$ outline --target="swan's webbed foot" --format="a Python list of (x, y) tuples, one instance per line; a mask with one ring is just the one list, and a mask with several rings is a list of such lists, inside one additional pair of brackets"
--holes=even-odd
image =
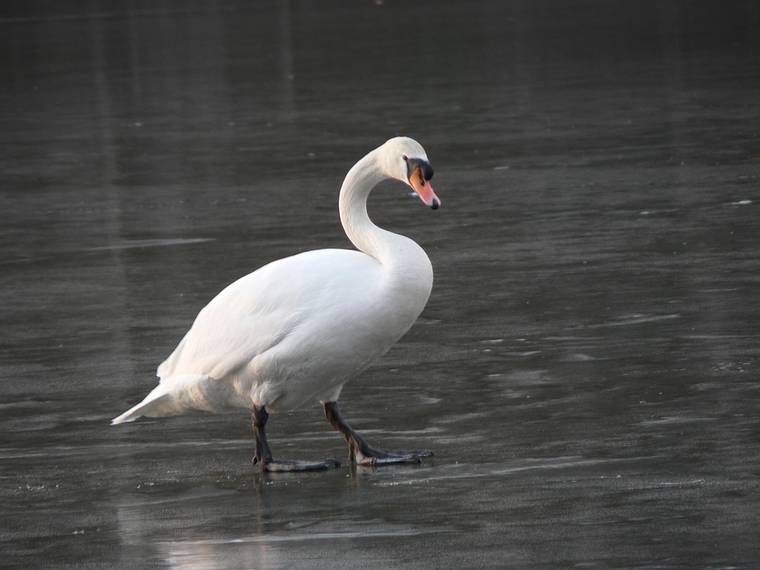
[(256, 452), (252, 460), (253, 465), (258, 464), (263, 472), (293, 472), (316, 471), (339, 467), (341, 463), (333, 459), (329, 459), (321, 461), (275, 460), (273, 458), (267, 442), (265, 427), (268, 418), (268, 414), (263, 406), (253, 408), (253, 428), (256, 441)]
[(278, 460), (272, 460), (261, 462), (254, 457), (252, 461), (255, 464), (259, 464), (262, 471), (267, 472), (293, 472), (320, 471), (340, 467), (340, 462), (333, 459), (329, 459), (321, 461)]
[(374, 466), (395, 464), (421, 463), (421, 458), (433, 456), (433, 452), (424, 450), (404, 451), (385, 451), (371, 447), (360, 435), (356, 433), (340, 414), (336, 402), (323, 402), (323, 406), (327, 419), (335, 429), (342, 433), (348, 444), (351, 458), (359, 465), (366, 466)]
[(358, 465), (370, 466), (411, 463), (420, 463), (422, 457), (429, 457), (434, 456), (432, 452), (427, 450), (401, 451), (386, 451), (375, 449), (365, 445), (363, 448), (359, 444), (351, 447), (351, 452)]

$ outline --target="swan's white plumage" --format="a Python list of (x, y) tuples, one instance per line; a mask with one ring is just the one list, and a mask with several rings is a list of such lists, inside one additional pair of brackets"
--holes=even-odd
[(131, 421), (141, 416), (170, 416), (198, 409), (217, 413), (230, 408), (251, 408), (254, 404), (271, 410), (296, 408), (311, 401), (336, 401), (343, 385), (391, 347), (409, 329), (426, 304), (432, 285), (432, 267), (424, 251), (411, 239), (377, 228), (366, 215), (366, 198), (373, 187), (385, 177), (402, 179), (402, 155), (426, 157), (422, 148), (412, 139), (396, 138), (367, 155), (349, 171), (340, 193), (341, 220), (348, 236), (361, 251), (333, 249), (310, 251), (273, 262), (227, 286), (199, 313), (192, 326), (171, 355), (158, 368), (159, 384), (142, 402), (113, 420), (113, 424)]

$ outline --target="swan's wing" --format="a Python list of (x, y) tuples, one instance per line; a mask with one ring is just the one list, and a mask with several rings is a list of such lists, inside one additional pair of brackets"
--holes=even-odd
[(213, 308), (199, 314), (191, 328), (171, 355), (158, 367), (157, 374), (162, 380), (172, 377), (195, 375), (219, 379), (227, 376), (247, 365), (252, 359), (277, 345), (297, 324), (294, 318), (276, 311), (253, 313), (245, 313), (235, 303), (216, 304)]
[[(248, 365), (254, 358), (276, 346), (308, 320), (317, 317), (338, 300), (360, 297), (365, 292), (357, 291), (357, 283), (367, 283), (366, 277), (379, 270), (376, 262), (360, 252), (348, 250), (317, 250), (278, 260), (236, 281), (222, 291), (199, 313), (192, 327), (169, 357), (158, 368), (157, 374), (163, 380), (176, 376), (201, 375), (221, 379)], [(365, 279), (355, 279), (360, 272)]]

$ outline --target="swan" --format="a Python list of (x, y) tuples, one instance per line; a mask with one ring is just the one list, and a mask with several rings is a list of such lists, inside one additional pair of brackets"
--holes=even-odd
[(433, 282), (432, 265), (424, 250), (413, 240), (377, 227), (367, 215), (367, 198), (374, 187), (384, 179), (396, 179), (410, 186), (426, 206), (436, 210), (442, 205), (430, 182), (434, 171), (422, 146), (410, 137), (394, 137), (367, 154), (348, 171), (338, 196), (341, 225), (356, 249), (316, 249), (272, 262), (228, 285), (200, 311), (190, 329), (173, 352), (156, 370), (160, 383), (141, 402), (112, 420), (112, 425), (131, 422), (140, 417), (162, 417), (179, 415), (194, 410), (219, 413), (238, 408), (251, 409), (255, 446), (253, 462), (265, 471), (307, 471), (340, 466), (336, 460), (312, 461), (274, 460), (267, 440), (265, 427), (270, 413), (320, 402), (329, 423), (346, 438), (351, 460), (362, 466), (417, 462), (433, 453), (426, 451), (386, 451), (371, 446), (342, 417), (337, 402), (344, 385), (392, 347), (412, 326), (428, 301)]

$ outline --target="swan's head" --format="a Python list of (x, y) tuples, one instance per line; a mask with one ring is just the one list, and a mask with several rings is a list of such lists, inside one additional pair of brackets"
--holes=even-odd
[(433, 176), (433, 169), (422, 146), (413, 139), (406, 137), (396, 137), (389, 140), (380, 147), (379, 161), (384, 173), (390, 178), (399, 180), (409, 185), (426, 205), (434, 209), (440, 208), (441, 202), (434, 191), (430, 181)]

